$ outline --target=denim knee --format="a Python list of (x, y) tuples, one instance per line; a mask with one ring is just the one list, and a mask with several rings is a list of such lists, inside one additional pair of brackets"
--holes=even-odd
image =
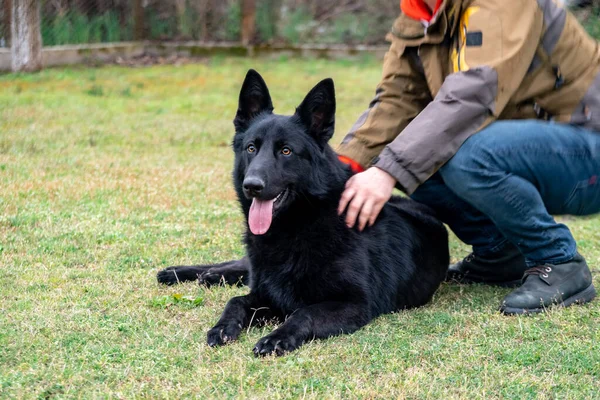
[(479, 145), (469, 139), (459, 150), (439, 171), (445, 183), (451, 191), (461, 198), (465, 199), (473, 183), (482, 173), (486, 167), (481, 158)]
[(464, 199), (468, 199), (471, 190), (478, 187), (480, 182), (485, 182), (491, 173), (498, 172), (501, 168), (494, 154), (494, 149), (497, 148), (502, 140), (503, 132), (506, 128), (506, 124), (503, 121), (494, 123), (483, 130), (467, 139), (452, 158), (439, 170), (441, 176), (446, 184), (455, 194)]

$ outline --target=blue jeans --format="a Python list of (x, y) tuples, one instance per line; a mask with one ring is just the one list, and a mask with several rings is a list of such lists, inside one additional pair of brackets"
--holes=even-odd
[(572, 259), (576, 252), (576, 243), (568, 228), (563, 224), (557, 223), (551, 215), (586, 215), (600, 212), (600, 134), (571, 125), (532, 120), (520, 121), (498, 121), (468, 139), (454, 156), (433, 176), (415, 191), (412, 198), (433, 208), (439, 216), (463, 242), (472, 245), (475, 253), (483, 256), (498, 252), (509, 243), (516, 245), (525, 257), (528, 266), (563, 263)]

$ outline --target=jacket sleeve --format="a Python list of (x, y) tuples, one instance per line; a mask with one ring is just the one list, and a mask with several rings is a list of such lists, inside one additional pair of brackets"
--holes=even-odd
[(411, 194), (453, 156), (466, 139), (497, 119), (522, 82), (533, 59), (541, 37), (543, 26), (543, 16), (536, 0), (518, 0), (510, 2), (476, 0), (462, 13), (457, 40), (451, 55), (454, 71), (445, 80), (440, 90), (432, 101), (402, 132), (395, 140), (385, 147), (374, 165), (390, 173), (406, 193)]
[(364, 167), (369, 167), (374, 158), (379, 155), (386, 145), (395, 139), (398, 135), (423, 109), (431, 100), (428, 87), (423, 74), (415, 64), (417, 59), (416, 54), (412, 57), (408, 48), (406, 52), (404, 46), (398, 39), (390, 37), (392, 43), (384, 58), (382, 78), (376, 89), (376, 94), (369, 107), (358, 119), (337, 149), (338, 154), (354, 160)]

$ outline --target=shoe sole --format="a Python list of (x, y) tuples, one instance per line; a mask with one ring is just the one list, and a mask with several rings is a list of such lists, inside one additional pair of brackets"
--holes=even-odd
[(515, 315), (532, 314), (545, 312), (548, 308), (553, 307), (567, 307), (572, 305), (576, 303), (579, 304), (584, 304), (592, 301), (596, 296), (596, 290), (592, 284), (582, 291), (566, 299), (562, 303), (553, 304), (547, 307), (542, 307), (530, 309), (517, 308), (502, 306), (500, 308), (500, 312), (506, 315)]

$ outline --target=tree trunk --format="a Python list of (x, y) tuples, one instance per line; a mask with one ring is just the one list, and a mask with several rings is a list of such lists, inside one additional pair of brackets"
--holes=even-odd
[[(0, 35), (4, 40), (4, 46), (8, 47), (10, 46), (11, 28), (12, 0), (4, 0), (3, 5), (2, 14), (3, 18), (2, 23), (3, 30)], [(0, 47), (2, 47), (1, 43)]]
[(11, 46), (12, 64), (13, 71), (39, 71), (42, 67), (42, 44), (40, 24), (40, 8), (41, 2), (38, 0), (12, 0)]
[(199, 39), (202, 41), (208, 41), (209, 35), (209, 31), (208, 27), (209, 23), (209, 19), (211, 4), (210, 0), (199, 0), (196, 4), (196, 10), (199, 16)]
[(185, 18), (186, 4), (186, 0), (174, 0), (175, 7), (177, 16), (177, 23), (178, 35), (177, 39), (187, 36), (188, 32), (187, 33), (188, 28), (186, 25)]
[(255, 26), (256, 8), (256, 0), (242, 0), (242, 7), (241, 5), (242, 13), (241, 38), (242, 44), (246, 46), (250, 44), (254, 41), (256, 28)]
[(133, 7), (134, 29), (134, 40), (141, 40), (145, 39), (145, 31), (144, 14), (144, 10), (142, 0), (133, 0)]

